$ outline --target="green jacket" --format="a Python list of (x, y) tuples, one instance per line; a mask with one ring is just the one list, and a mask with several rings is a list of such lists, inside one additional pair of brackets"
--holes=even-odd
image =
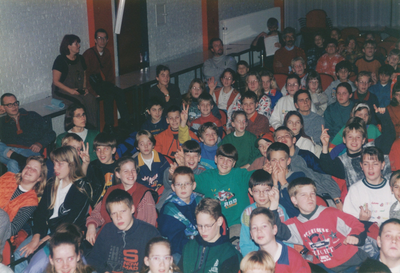
[(240, 268), (240, 263), (242, 256), (231, 243), (227, 236), (221, 236), (216, 242), (212, 243), (205, 242), (200, 236), (196, 236), (195, 240), (191, 240), (185, 245), (179, 265), (182, 271), (186, 273), (237, 273)]
[[(88, 132), (85, 140), (83, 140), (86, 145), (87, 141), (89, 144), (89, 149), (90, 161), (96, 160), (97, 158), (97, 156), (94, 150), (93, 149), (93, 143), (95, 138), (99, 133), (100, 132), (96, 130), (92, 130), (88, 129)], [(61, 143), (63, 138), (68, 132), (65, 132), (57, 136), (56, 141), (56, 148), (61, 147)]]

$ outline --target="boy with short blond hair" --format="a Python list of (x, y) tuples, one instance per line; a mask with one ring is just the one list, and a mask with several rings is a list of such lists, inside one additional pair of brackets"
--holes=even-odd
[(200, 162), (208, 169), (216, 169), (215, 158), (216, 152), (218, 148), (218, 140), (219, 142), (218, 133), (218, 127), (214, 123), (210, 122), (205, 122), (207, 123), (202, 124), (199, 129), (197, 133), (198, 137), (200, 141), (201, 154), (201, 158)]
[(361, 168), (365, 177), (351, 186), (346, 197), (344, 204), (343, 211), (350, 214), (363, 221), (377, 222), (379, 226), (385, 220), (389, 219), (389, 213), (391, 205), (397, 200), (391, 192), (391, 188), (389, 182), (390, 173), (385, 176), (383, 176), (382, 172), (385, 166), (385, 158), (381, 151), (375, 147), (367, 147), (361, 151)]
[[(277, 217), (276, 221), (278, 229), (288, 229), (292, 236), (284, 242), (299, 244), (303, 244), (316, 257), (317, 265), (330, 271), (339, 272), (349, 270), (344, 272), (354, 272), (359, 265), (368, 257), (367, 253), (357, 247), (363, 245), (366, 237), (364, 226), (358, 219), (335, 208), (319, 206), (316, 203), (316, 186), (313, 180), (306, 177), (302, 177), (292, 181), (288, 188), (289, 194), (292, 202), (300, 211), (300, 215), (290, 219), (283, 225)], [(274, 196), (279, 198), (279, 194)]]
[(247, 116), (244, 111), (239, 110), (232, 113), (232, 120), (231, 124), (234, 129), (234, 131), (226, 136), (218, 145), (220, 146), (224, 144), (232, 144), (236, 149), (238, 153), (238, 158), (236, 161), (236, 168), (248, 168), (252, 164), (254, 160), (260, 156), (258, 149), (256, 149), (255, 144), (257, 137), (249, 131), (246, 131), (246, 127), (248, 123)]
[(345, 153), (333, 159), (331, 157), (328, 150), (329, 140), (328, 129), (323, 128), (321, 136), (321, 142), (323, 146), (322, 152), (320, 156), (320, 162), (322, 170), (331, 175), (341, 179), (345, 179), (348, 188), (355, 183), (365, 177), (361, 169), (361, 153), (364, 146), (374, 146), (380, 149), (385, 156), (385, 166), (383, 172), (384, 176), (390, 173), (390, 161), (388, 155), (396, 136), (394, 126), (389, 115), (385, 110), (385, 108), (377, 108), (375, 105), (375, 111), (382, 124), (382, 134), (374, 140), (366, 144), (365, 143), (367, 139), (367, 131), (365, 123), (361, 118), (355, 118), (354, 121), (347, 124), (343, 132), (343, 141), (347, 149)]
[(185, 245), (179, 265), (183, 272), (238, 272), (240, 267), (240, 263), (242, 256), (230, 242), (228, 236), (221, 234), (221, 227), (224, 221), (219, 201), (211, 198), (205, 198), (197, 205), (195, 212), (199, 235), (193, 240), (191, 240)]
[(387, 63), (393, 67), (395, 73), (399, 73), (400, 71), (400, 67), (398, 65), (400, 62), (400, 50), (398, 49), (392, 49), (388, 55), (387, 59)]
[(196, 227), (195, 208), (202, 198), (200, 196), (193, 192), (196, 187), (193, 171), (188, 167), (183, 166), (176, 169), (172, 177), (172, 184), (171, 186), (174, 192), (169, 196), (161, 210), (157, 221), (158, 223), (158, 227), (162, 236), (167, 237), (171, 244), (171, 253), (174, 257), (174, 262), (178, 262), (182, 253), (183, 248), (187, 242), (195, 237), (199, 233)]
[[(247, 207), (243, 212), (241, 216), (241, 226), (240, 239), (239, 243), (241, 252), (243, 256), (247, 255), (249, 252), (258, 250), (260, 248), (252, 240), (250, 236), (250, 216), (253, 210), (257, 208), (261, 207), (269, 209), (271, 204), (271, 200), (269, 198), (269, 194), (274, 186), (272, 177), (269, 173), (264, 170), (260, 169), (255, 171), (251, 176), (248, 184), (249, 186), (248, 190), (251, 196), (254, 198), (255, 202)], [(286, 221), (289, 218), (284, 207), (281, 205), (279, 205), (277, 211), (282, 222)]]

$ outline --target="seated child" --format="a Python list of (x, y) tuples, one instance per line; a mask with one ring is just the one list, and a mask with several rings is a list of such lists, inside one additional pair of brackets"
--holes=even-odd
[[(300, 78), (295, 74), (290, 74), (286, 80), (286, 84), (288, 95), (283, 97), (279, 100), (275, 106), (274, 110), (269, 120), (271, 126), (275, 129), (282, 125), (284, 120), (285, 115), (290, 111), (295, 111), (297, 110), (294, 104), (294, 95), (300, 88)], [(311, 111), (316, 112), (315, 106), (311, 102)]]
[(208, 169), (216, 169), (215, 159), (216, 151), (218, 148), (217, 144), (219, 139), (217, 134), (218, 128), (213, 122), (207, 122), (201, 125), (197, 133), (198, 137), (200, 141), (201, 154), (201, 158), (200, 163)]
[(224, 87), (218, 88), (214, 91), (215, 86), (210, 86), (210, 93), (218, 108), (226, 112), (231, 110), (231, 109), (236, 103), (240, 96), (240, 93), (232, 86), (235, 82), (235, 72), (230, 68), (226, 68), (222, 73), (220, 79), (223, 86)]
[(328, 97), (323, 91), (322, 89), (322, 85), (321, 78), (318, 72), (311, 70), (308, 74), (306, 85), (307, 85), (307, 89), (310, 93), (312, 102), (315, 106), (317, 111), (316, 113), (322, 117), (327, 107)]
[(243, 109), (246, 114), (248, 123), (247, 121), (246, 131), (250, 132), (257, 136), (264, 134), (269, 132), (269, 122), (267, 117), (263, 115), (258, 114), (256, 110), (258, 104), (257, 95), (251, 91), (246, 91), (241, 98), (241, 104)]
[(374, 146), (381, 150), (385, 157), (385, 162), (383, 173), (384, 176), (388, 175), (391, 171), (389, 158), (385, 155), (389, 154), (392, 144), (395, 138), (395, 132), (393, 124), (387, 112), (385, 112), (385, 108), (375, 108), (376, 113), (382, 124), (382, 134), (374, 140), (364, 145), (367, 138), (367, 131), (364, 121), (360, 119), (349, 124), (347, 124), (343, 132), (343, 141), (347, 148), (347, 152), (333, 159), (332, 159), (328, 152), (329, 138), (328, 129), (323, 129), (321, 136), (321, 140), (323, 147), (320, 159), (322, 170), (329, 174), (338, 178), (346, 180), (347, 187), (349, 187), (358, 181), (364, 178), (364, 174), (361, 168), (361, 153), (364, 146)]
[(221, 227), (224, 221), (219, 201), (211, 198), (205, 198), (197, 205), (195, 212), (199, 235), (196, 236), (194, 240), (190, 240), (185, 246), (183, 250), (182, 257), (179, 263), (179, 266), (183, 272), (231, 272), (238, 272), (240, 263), (242, 257), (241, 255), (230, 242), (228, 236), (221, 234)]
[[(201, 94), (203, 94), (206, 89), (205, 84), (201, 79), (197, 78), (196, 78), (191, 81), (191, 82), (189, 86), (189, 89), (187, 93), (183, 95), (183, 105), (184, 105), (189, 108), (188, 109), (189, 122), (193, 121), (195, 119), (199, 118), (201, 115), (199, 107), (199, 103), (198, 99)], [(212, 106), (213, 106), (211, 111), (214, 116), (220, 120), (221, 116), (218, 108), (214, 101), (212, 101)], [(212, 82), (211, 80), (210, 83)]]
[(366, 40), (364, 43), (362, 51), (363, 51), (364, 55), (364, 57), (356, 61), (355, 65), (356, 65), (358, 72), (362, 71), (366, 71), (378, 75), (378, 71), (381, 65), (381, 64), (375, 57), (377, 43), (373, 40)]
[[(179, 129), (181, 121), (181, 115), (180, 117), (181, 112), (180, 108), (176, 106), (172, 106), (166, 111), (167, 121), (168, 125), (169, 123), (168, 129), (162, 132), (155, 136), (156, 144), (154, 148), (156, 151), (167, 157), (167, 159), (171, 163), (180, 144), (178, 138)], [(196, 135), (193, 132), (189, 131), (189, 136), (194, 139), (197, 139)]]
[(354, 106), (354, 102), (350, 99), (353, 95), (351, 85), (346, 82), (342, 82), (337, 86), (336, 95), (336, 102), (328, 106), (324, 114), (325, 128), (329, 128), (328, 134), (332, 140), (340, 130), (346, 123), (350, 117), (350, 113)]
[(90, 215), (86, 220), (87, 231), (86, 236), (86, 240), (93, 245), (95, 244), (97, 229), (112, 221), (107, 211), (106, 204), (107, 197), (114, 191), (119, 189), (127, 191), (132, 198), (136, 209), (134, 213), (135, 218), (155, 226), (157, 217), (154, 199), (152, 194), (152, 190), (136, 182), (138, 167), (135, 160), (129, 157), (124, 157), (118, 160), (114, 175), (117, 183), (116, 185), (109, 188), (104, 196), (102, 201), (98, 203)]
[(288, 185), (295, 179), (299, 177), (303, 177), (306, 175), (300, 171), (294, 171), (289, 167), (291, 162), (290, 151), (287, 145), (279, 142), (275, 142), (269, 146), (267, 152), (267, 156), (268, 162), (265, 168), (272, 176), (273, 186), (277, 187), (281, 196), (280, 200), (280, 205), (284, 208), (286, 212), (289, 217), (296, 217), (299, 213), (298, 209), (294, 207), (290, 200), (287, 190)]
[(113, 155), (115, 154), (117, 141), (116, 141), (115, 137), (110, 134), (106, 133), (101, 133), (96, 136), (94, 140), (93, 147), (96, 153), (98, 159), (91, 161), (87, 169), (86, 176), (92, 187), (93, 191), (93, 197), (90, 203), (93, 209), (102, 199), (108, 188), (116, 184), (114, 174), (114, 169), (116, 168), (116, 164)]
[(390, 104), (387, 108), (387, 110), (390, 116), (395, 128), (396, 134), (396, 139), (400, 138), (400, 82), (394, 85), (392, 92), (392, 96)]
[[(157, 192), (160, 199), (165, 200), (169, 196), (163, 196), (162, 194), (164, 189), (163, 180), (164, 172), (170, 165), (163, 155), (158, 153), (154, 148), (156, 141), (153, 135), (149, 131), (145, 130), (142, 130), (137, 133), (136, 138), (135, 145), (139, 151), (139, 153), (135, 159), (137, 165), (139, 169), (137, 180), (139, 183)], [(160, 210), (164, 202), (160, 200), (155, 207)]]
[(234, 129), (234, 131), (226, 136), (218, 145), (231, 144), (235, 147), (238, 153), (238, 159), (235, 160), (237, 168), (245, 168), (249, 167), (252, 162), (260, 155), (258, 150), (254, 146), (256, 139), (257, 139), (255, 135), (245, 130), (247, 125), (247, 114), (243, 111), (235, 111), (232, 115), (232, 122), (231, 124)]
[(335, 201), (335, 205), (339, 208), (343, 207), (342, 206), (341, 198), (341, 192), (338, 185), (331, 177), (331, 176), (322, 171), (319, 160), (315, 155), (308, 151), (299, 149), (296, 145), (296, 139), (290, 129), (284, 126), (278, 128), (274, 133), (274, 138), (275, 142), (285, 143), (288, 147), (291, 160), (290, 169), (293, 172), (302, 172), (306, 176), (317, 182), (317, 194), (322, 196), (328, 194)]
[(91, 252), (87, 259), (88, 263), (94, 267), (97, 272), (139, 272), (142, 266), (145, 255), (145, 248), (149, 240), (160, 235), (157, 229), (153, 226), (134, 217), (135, 207), (131, 194), (122, 189), (115, 189), (106, 199), (105, 206), (110, 218), (112, 219), (112, 223), (106, 224), (98, 236)]
[(195, 132), (196, 133), (201, 125), (207, 122), (211, 122), (215, 124), (218, 128), (218, 135), (222, 138), (223, 129), (221, 121), (212, 114), (211, 111), (213, 107), (212, 103), (213, 99), (210, 94), (204, 92), (199, 96), (198, 101), (198, 107), (201, 113), (201, 116), (191, 122), (190, 123), (191, 130)]
[(155, 98), (151, 98), (146, 108), (146, 113), (150, 116), (143, 124), (141, 128), (141, 130), (148, 130), (151, 134), (156, 135), (165, 130), (168, 128), (168, 124), (163, 114), (164, 109), (161, 101), (160, 101)]
[[(367, 131), (368, 141), (371, 141), (375, 139), (381, 135), (381, 133), (377, 127), (376, 125), (370, 124), (371, 118), (371, 113), (370, 109), (368, 105), (364, 103), (357, 103), (353, 108), (350, 114), (350, 118), (351, 117), (347, 123), (354, 121), (354, 117), (358, 117), (362, 119), (365, 123), (367, 127)], [(331, 143), (332, 144), (336, 146), (342, 143), (343, 143), (343, 131), (345, 127), (344, 125), (342, 128), (337, 134), (334, 138)]]
[[(304, 177), (292, 181), (288, 188), (289, 194), (294, 205), (299, 208), (301, 214), (288, 220), (282, 225), (278, 216), (275, 220), (279, 233), (287, 226), (291, 235), (285, 242), (297, 244), (302, 244), (317, 258), (317, 265), (330, 272), (354, 272), (356, 268), (368, 257), (367, 253), (357, 247), (363, 245), (366, 237), (364, 226), (358, 219), (335, 208), (319, 206), (316, 203), (316, 184), (310, 178)], [(279, 198), (279, 194), (274, 196)]]
[(269, 146), (273, 143), (274, 143), (274, 139), (272, 134), (268, 133), (258, 138), (255, 145), (258, 150), (260, 151), (261, 157), (260, 157), (253, 161), (253, 163), (246, 169), (249, 171), (257, 170), (263, 168), (267, 161), (267, 150)]
[(172, 188), (174, 192), (169, 196), (161, 210), (157, 222), (161, 235), (167, 238), (171, 243), (171, 252), (174, 257), (175, 262), (178, 262), (182, 253), (183, 248), (188, 241), (194, 238), (198, 233), (196, 226), (195, 208), (202, 198), (192, 191), (196, 188), (193, 171), (188, 167), (183, 166), (175, 169), (172, 179)]
[[(256, 170), (250, 178), (249, 183), (249, 188), (248, 190), (256, 202), (246, 208), (243, 212), (241, 216), (241, 226), (240, 239), (239, 244), (242, 255), (247, 255), (249, 252), (260, 249), (252, 240), (250, 236), (250, 216), (253, 210), (257, 208), (263, 207), (269, 209), (271, 205), (271, 201), (269, 198), (269, 194), (273, 187), (273, 180), (271, 175), (267, 172), (263, 170)], [(282, 222), (286, 221), (289, 218), (284, 207), (279, 204), (278, 211), (279, 216)]]
[(381, 66), (378, 71), (378, 76), (379, 80), (377, 84), (370, 86), (369, 90), (371, 93), (376, 95), (379, 101), (379, 107), (386, 107), (390, 104), (391, 94), (391, 80), (390, 78), (394, 72), (394, 70), (392, 66), (388, 64), (384, 64), (386, 65)]
[[(272, 256), (275, 263), (275, 268), (276, 272), (294, 272), (311, 273), (310, 267), (308, 264), (296, 250), (286, 245), (280, 241), (276, 240), (280, 231), (278, 229), (275, 223), (275, 217), (274, 213), (268, 209), (263, 207), (260, 207), (253, 210), (250, 216), (250, 233), (252, 238), (257, 244), (261, 250), (265, 251)], [(271, 203), (271, 208), (276, 214), (276, 208), (278, 208), (278, 198), (276, 198), (276, 204)], [(279, 195), (276, 189), (271, 190), (275, 195)]]
[(316, 69), (315, 70), (319, 73), (324, 73), (332, 76), (336, 79), (335, 70), (335, 66), (340, 62), (346, 59), (338, 53), (338, 41), (332, 38), (326, 40), (326, 47), (325, 49), (326, 53), (320, 57), (317, 63)]
[(243, 211), (250, 203), (247, 193), (247, 184), (252, 173), (247, 171), (246, 169), (233, 168), (238, 160), (238, 153), (235, 147), (231, 144), (223, 144), (218, 149), (216, 153), (215, 159), (218, 169), (208, 170), (199, 175), (195, 175), (195, 180), (197, 184), (196, 192), (203, 194), (207, 197), (218, 199), (221, 204), (223, 214), (230, 229), (230, 237), (239, 236), (240, 232), (240, 216)]
[(274, 273), (275, 271), (275, 263), (272, 257), (267, 252), (262, 250), (257, 250), (259, 251), (253, 251), (247, 254), (242, 260), (240, 264), (240, 269), (242, 273), (252, 273), (257, 272), (270, 273)]
[(336, 91), (339, 84), (343, 82), (349, 83), (353, 92), (354, 92), (357, 88), (353, 82), (349, 80), (350, 73), (352, 72), (352, 64), (348, 61), (340, 61), (335, 67), (335, 71), (337, 79), (337, 80), (333, 81), (324, 92), (327, 95), (328, 99), (328, 106), (336, 102)]
[(249, 66), (247, 62), (243, 60), (240, 60), (237, 64), (237, 77), (235, 81), (235, 88), (240, 94), (244, 94), (244, 93), (246, 90), (247, 85), (246, 80), (247, 74), (249, 71)]
[(400, 59), (400, 50), (398, 49), (392, 49), (388, 55), (387, 59), (387, 63), (393, 67), (394, 71), (394, 73), (399, 73), (400, 71), (400, 65), (399, 67)]
[(389, 218), (395, 218), (400, 220), (400, 201), (399, 203), (400, 197), (400, 170), (398, 170), (393, 172), (390, 178), (390, 187), (393, 194), (396, 200), (390, 207)]
[(149, 241), (146, 246), (145, 253), (144, 264), (142, 269), (140, 272), (144, 273), (159, 272), (166, 272), (169, 270), (170, 273), (180, 272), (179, 268), (174, 263), (173, 255), (171, 257), (171, 246), (170, 242), (166, 239), (162, 237), (155, 237)]
[(273, 110), (278, 100), (282, 97), (282, 93), (279, 91), (278, 86), (274, 77), (273, 73), (267, 70), (262, 70), (260, 73), (261, 80), (264, 93), (265, 94), (270, 98), (271, 102), (271, 108), (273, 112)]
[[(308, 74), (306, 70), (306, 63), (303, 57), (297, 57), (293, 59), (292, 58), (291, 63), (292, 73), (297, 75), (300, 79), (300, 82), (299, 89), (306, 89), (307, 87), (306, 83), (307, 81)], [(285, 85), (282, 89), (281, 92), (284, 96), (288, 95), (288, 92), (286, 84)]]
[(389, 219), (389, 212), (392, 205), (396, 200), (395, 196), (391, 193), (391, 187), (389, 183), (389, 175), (383, 176), (382, 172), (384, 168), (385, 164), (384, 156), (380, 150), (375, 147), (367, 147), (362, 150), (361, 155), (361, 168), (364, 174), (365, 178), (357, 182), (350, 187), (344, 203), (343, 210), (345, 212), (352, 215), (360, 220), (365, 221), (375, 222), (379, 225), (386, 220)]

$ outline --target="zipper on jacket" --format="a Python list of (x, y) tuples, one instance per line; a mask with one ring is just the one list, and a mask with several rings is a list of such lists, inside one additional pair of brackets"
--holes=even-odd
[(204, 260), (205, 253), (206, 247), (203, 247), (203, 248), (200, 261), (198, 266), (197, 271), (200, 270), (203, 264)]

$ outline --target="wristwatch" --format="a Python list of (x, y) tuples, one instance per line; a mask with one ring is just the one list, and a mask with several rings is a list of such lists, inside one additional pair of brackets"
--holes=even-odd
[(335, 204), (340, 204), (342, 202), (340, 198), (338, 198), (334, 200)]
[(165, 97), (169, 97), (169, 94), (166, 94)]

